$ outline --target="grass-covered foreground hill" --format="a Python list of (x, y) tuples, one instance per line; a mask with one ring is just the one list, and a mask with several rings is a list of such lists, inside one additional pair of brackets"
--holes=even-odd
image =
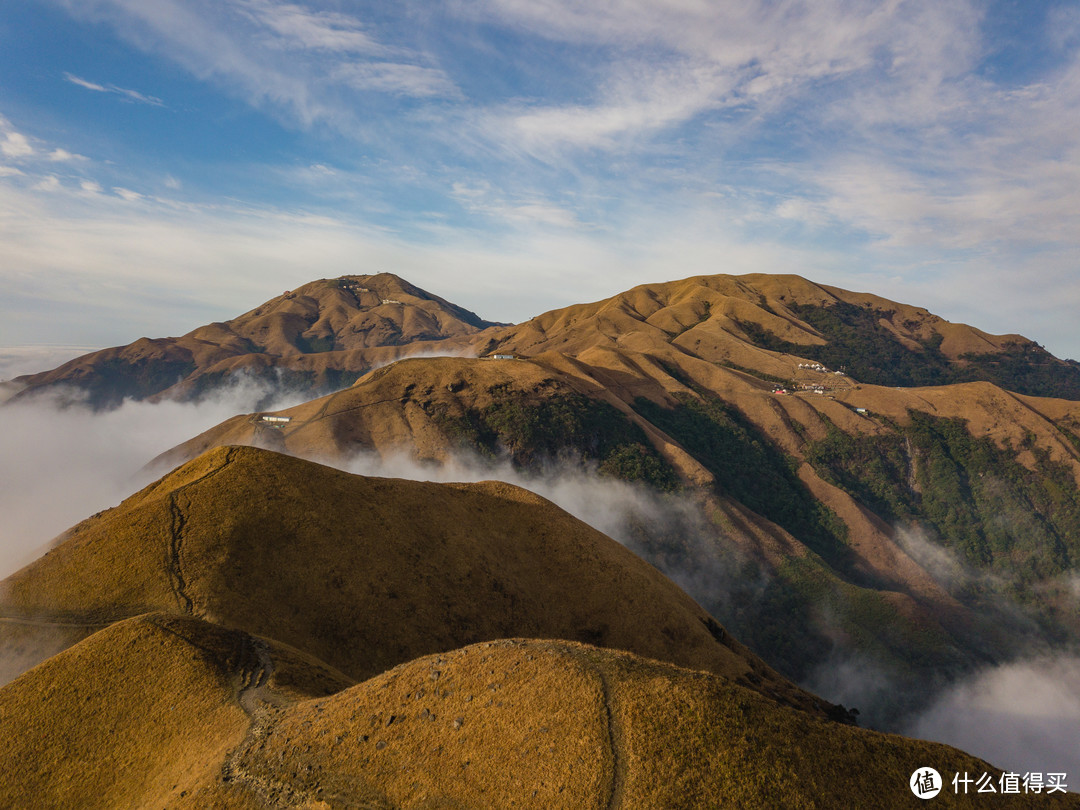
[[(264, 450), (242, 447), (213, 450), (67, 533), (47, 555), (2, 583), (0, 631), (5, 644), (31, 646), (36, 633), (44, 633), (51, 655), (0, 689), (0, 805), (61, 807), (551, 807), (584, 808), (911, 806), (908, 778), (919, 767), (1001, 777), (993, 766), (947, 746), (857, 728), (838, 710), (779, 677), (666, 578), (625, 549), (532, 494), (504, 484), (438, 485), (354, 476)], [(1078, 806), (1075, 795), (1040, 796), (1040, 807)], [(999, 798), (995, 806), (1031, 806), (1020, 796)], [(57, 630), (73, 635), (55, 652)], [(942, 806), (957, 803), (947, 790), (937, 800)]]

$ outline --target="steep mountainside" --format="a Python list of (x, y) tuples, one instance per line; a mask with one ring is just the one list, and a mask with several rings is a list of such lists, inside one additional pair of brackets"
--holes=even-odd
[(52, 389), (77, 400), (82, 395), (94, 407), (112, 407), (126, 398), (141, 399), (161, 396), (185, 399), (198, 396), (230, 382), (235, 375), (281, 384), (314, 394), (347, 385), (370, 368), (413, 353), (440, 350), (433, 347), (449, 338), (469, 335), (491, 325), (474, 314), (414, 286), (390, 273), (315, 281), (281, 295), (230, 321), (205, 325), (179, 338), (141, 339), (129, 345), (102, 350), (75, 359), (51, 371), (17, 378), (11, 386), (21, 388), (14, 400)]
[[(363, 478), (253, 447), (213, 450), (67, 533), (46, 556), (1, 583), (0, 628), (82, 627), (86, 637), (0, 688), (0, 801), (4, 806), (349, 807), (511, 806), (610, 807), (836, 805), (908, 806), (910, 774), (930, 761), (938, 770), (1002, 777), (999, 768), (950, 747), (859, 729), (845, 713), (785, 681), (742, 646), (671, 582), (618, 544), (527, 491), (498, 482), (453, 485)], [(1077, 796), (1046, 796), (1047, 807), (1078, 807)]]
[[(417, 358), (375, 370), (347, 389), (278, 413), (289, 422), (269, 422), (260, 414), (237, 416), (162, 457), (167, 467), (221, 444), (254, 444), (345, 465), (354, 453), (372, 450), (385, 457), (405, 452), (422, 462), (441, 463), (460, 453), (481, 463), (509, 459), (523, 474), (539, 474), (554, 462), (592, 465), (599, 472), (693, 500), (706, 519), (693, 540), (656, 526), (638, 532), (635, 548), (666, 571), (743, 569), (743, 577), (695, 578), (695, 597), (791, 678), (810, 679), (837, 656), (869, 655), (900, 685), (887, 700), (900, 703), (972, 668), (1019, 654), (1028, 643), (1080, 638), (1070, 578), (1080, 567), (1080, 402), (1020, 395), (986, 381), (922, 387), (870, 384), (810, 359), (827, 343), (819, 330), (794, 314), (854, 307), (877, 317), (876, 368), (903, 369), (882, 346), (929, 364), (958, 379), (986, 368), (1009, 368), (1003, 358), (1017, 345), (1030, 355), (1040, 350), (1017, 336), (996, 337), (878, 298), (819, 287), (796, 277), (715, 277), (641, 287), (606, 301), (548, 313), (520, 326), (488, 329), (472, 338), (478, 351), (517, 359)], [(1051, 358), (1044, 369), (1048, 386), (1069, 389), (1073, 366)], [(801, 355), (768, 349), (745, 339), (761, 331), (800, 349)], [(904, 708), (899, 704), (880, 709), (878, 723)]]
[[(819, 286), (795, 276), (711, 276), (639, 287), (601, 302), (565, 308), (514, 326), (490, 325), (389, 275), (315, 282), (229, 322), (136, 351), (135, 345), (80, 359), (32, 382), (22, 395), (75, 384), (100, 408), (130, 396), (199, 396), (242, 370), (316, 389), (350, 385), (284, 411), (237, 415), (158, 458), (162, 479), (63, 534), (50, 552), (0, 584), (0, 684), (0, 706), (0, 804), (139, 805), (256, 807), (537, 806), (908, 806), (914, 767), (998, 775), (992, 767), (953, 749), (854, 728), (853, 713), (794, 683), (859, 706), (862, 720), (886, 729), (945, 685), (983, 666), (1080, 643), (1080, 369), (1019, 336), (993, 336), (878, 297)], [(432, 467), (455, 460), (538, 483), (569, 472), (637, 487), (615, 542), (526, 490), (504, 483), (440, 484), (360, 477), (312, 463), (352, 464), (402, 456)], [(174, 375), (172, 351), (192, 367)], [(1077, 807), (1074, 795), (1039, 802)]]
[(491, 339), (482, 349), (530, 355), (552, 350), (578, 357), (589, 350), (603, 347), (654, 353), (661, 343), (679, 353), (784, 382), (813, 383), (818, 378), (798, 366), (814, 362), (842, 371), (861, 382), (889, 386), (934, 385), (984, 380), (1020, 393), (1080, 399), (1080, 363), (1059, 360), (1031, 341), (1019, 335), (991, 335), (973, 327), (947, 322), (926, 310), (877, 297), (813, 283), (794, 275), (751, 274), (742, 276), (701, 276), (673, 282), (643, 285), (603, 301), (547, 312), (523, 324), (485, 333)]

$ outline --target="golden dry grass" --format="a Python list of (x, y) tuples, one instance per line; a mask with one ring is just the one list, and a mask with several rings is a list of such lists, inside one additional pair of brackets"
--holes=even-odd
[(162, 614), (149, 614), (114, 624), (68, 650), (59, 653), (0, 690), (0, 806), (9, 807), (111, 807), (175, 805), (200, 787), (217, 784), (225, 757), (244, 739), (261, 697), (279, 705), (334, 693), (352, 684), (344, 675), (292, 648), (190, 618)]
[(740, 679), (782, 700), (817, 712), (819, 701), (779, 676), (725, 632), (677, 586), (627, 549), (530, 492), (499, 482), (451, 485), (361, 477), (268, 451), (244, 447), (212, 450), (111, 509), (72, 528), (64, 541), (39, 560), (8, 578), (0, 589), (0, 614), (13, 616), (104, 621), (154, 610), (187, 613), (283, 641), (314, 655), (355, 678), (367, 677), (416, 657), (483, 640), (514, 636), (561, 638), (589, 642)]
[[(853, 434), (887, 431), (883, 418), (904, 423), (910, 409), (967, 421), (973, 434), (1018, 447), (1030, 439), (1054, 460), (1069, 464), (1080, 482), (1080, 453), (1060, 428), (1080, 429), (1080, 416), (1065, 402), (1018, 396), (987, 383), (901, 390), (846, 381), (832, 396), (773, 396), (769, 382), (723, 365), (731, 363), (783, 378), (797, 376), (800, 358), (762, 350), (747, 343), (738, 322), (754, 322), (793, 342), (821, 342), (812, 329), (793, 315), (789, 305), (845, 303), (891, 311), (890, 329), (913, 346), (939, 332), (952, 352), (999, 350), (1016, 336), (989, 336), (973, 328), (942, 321), (925, 310), (809, 282), (797, 276), (753, 274), (745, 276), (702, 276), (664, 284), (644, 285), (602, 301), (551, 311), (517, 326), (493, 328), (475, 336), (473, 347), (480, 350), (497, 340), (499, 351), (526, 355), (527, 361), (489, 362), (458, 358), (415, 359), (401, 362), (367, 375), (351, 388), (282, 412), (294, 420), (284, 431), (267, 430), (245, 417), (234, 418), (164, 455), (164, 464), (181, 463), (212, 447), (237, 443), (268, 447), (308, 458), (342, 459), (359, 450), (410, 454), (418, 460), (443, 462), (457, 447), (432, 414), (454, 417), (491, 405), (493, 389), (524, 402), (574, 391), (613, 405), (644, 430), (650, 442), (689, 485), (708, 488), (713, 476), (683, 448), (632, 409), (637, 397), (672, 406), (672, 394), (688, 394), (687, 382), (734, 407), (783, 450), (799, 459), (808, 440), (823, 439), (831, 425)], [(956, 611), (955, 601), (896, 543), (892, 531), (859, 508), (848, 496), (805, 466), (800, 475), (823, 503), (843, 518), (856, 557), (855, 566), (869, 577), (936, 610)], [(804, 553), (800, 542), (758, 516), (750, 516), (749, 530), (731, 536), (744, 550), (774, 566), (792, 553)], [(1028, 450), (1019, 460), (1034, 469), (1037, 457)], [(779, 539), (761, 544), (762, 533)], [(872, 416), (857, 415), (855, 408), (866, 408)]]
[(140, 339), (128, 345), (101, 350), (74, 359), (52, 370), (20, 378), (24, 395), (54, 385), (85, 385), (100, 375), (105, 386), (119, 372), (135, 377), (158, 364), (170, 365), (159, 381), (138, 395), (144, 397), (167, 391), (181, 396), (208, 380), (214, 386), (222, 375), (278, 369), (303, 374), (316, 381), (329, 380), (328, 373), (365, 369), (422, 351), (433, 342), (475, 335), (485, 324), (474, 315), (389, 273), (332, 279), (320, 279), (283, 294), (227, 322), (208, 324), (180, 337)]
[[(999, 774), (991, 765), (947, 746), (843, 726), (790, 709), (718, 676), (567, 641), (498, 640), (413, 660), (352, 687), (334, 672), (281, 645), (194, 619), (156, 614), (111, 626), (0, 689), (0, 801), (6, 806), (107, 807), (148, 806), (193, 807), (425, 808), (468, 807), (595, 808), (749, 807), (915, 807), (906, 782), (916, 768), (932, 766), (942, 773)], [(1080, 807), (1080, 796), (1039, 796), (1038, 807)], [(993, 806), (1030, 807), (1032, 797), (976, 797)], [(967, 806), (945, 789), (934, 806)]]
[[(156, 609), (109, 625), (0, 688), (0, 806), (245, 808), (278, 807), (909, 807), (908, 778), (917, 767), (996, 774), (991, 766), (954, 749), (827, 721), (824, 704), (777, 676), (719, 628), (678, 588), (617, 544), (525, 490), (500, 483), (441, 485), (354, 476), (254, 447), (210, 451), (111, 509), (75, 527), (51, 553), (4, 582), (0, 611), (72, 626), (69, 642), (92, 628), (73, 625)], [(1042, 798), (1040, 806), (1080, 806), (1074, 796)]]

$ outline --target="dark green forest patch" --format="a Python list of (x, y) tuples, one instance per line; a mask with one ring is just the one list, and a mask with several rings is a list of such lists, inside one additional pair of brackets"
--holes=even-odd
[(908, 387), (940, 385), (978, 381), (987, 381), (1016, 392), (1032, 395), (1080, 400), (1080, 362), (1059, 360), (1037, 344), (1011, 343), (1002, 352), (964, 355), (959, 362), (951, 360), (940, 351), (942, 338), (939, 334), (921, 342), (921, 350), (912, 351), (880, 322), (894, 312), (840, 302), (828, 306), (791, 304), (789, 308), (793, 314), (816, 329), (828, 342), (823, 345), (800, 344), (784, 340), (753, 322), (740, 322), (739, 326), (754, 344), (769, 350), (806, 357), (834, 369), (840, 369), (862, 382), (879, 385)]
[(678, 394), (680, 405), (670, 410), (643, 398), (636, 399), (634, 409), (669, 435), (714, 475), (719, 493), (730, 497), (785, 529), (839, 570), (850, 571), (851, 556), (847, 541), (847, 526), (829, 509), (817, 501), (798, 477), (796, 461), (781, 451), (735, 408), (715, 397)]
[(430, 406), (430, 413), (442, 430), (459, 446), (491, 458), (506, 454), (517, 467), (528, 470), (551, 460), (571, 458), (596, 463), (599, 473), (629, 481), (640, 481), (662, 492), (675, 491), (680, 485), (677, 473), (653, 448), (643, 430), (612, 405), (575, 393), (559, 393), (533, 402), (504, 385), (492, 390), (496, 401), (482, 409), (468, 408), (462, 416), (452, 415), (437, 406)]
[[(1008, 576), (1009, 581), (1025, 586), (1075, 568), (1080, 560), (1080, 492), (1068, 465), (1050, 460), (1048, 452), (1027, 441), (1024, 448), (1001, 448), (991, 438), (971, 436), (964, 420), (941, 418), (913, 410), (908, 426), (893, 425), (894, 431), (883, 435), (851, 436), (833, 427), (824, 439), (808, 444), (805, 456), (822, 477), (839, 486), (891, 524), (916, 523), (932, 530), (931, 534), (969, 565)], [(1031, 449), (1038, 461), (1038, 470), (1029, 470), (1015, 459), (1019, 449)]]

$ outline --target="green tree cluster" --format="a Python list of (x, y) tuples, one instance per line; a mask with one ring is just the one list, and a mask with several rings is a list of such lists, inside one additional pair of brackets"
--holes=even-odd
[(941, 353), (942, 335), (936, 334), (922, 342), (921, 349), (914, 351), (899, 341), (894, 333), (882, 324), (895, 313), (889, 311), (839, 302), (828, 306), (792, 304), (789, 308), (796, 316), (816, 329), (828, 342), (822, 345), (800, 344), (784, 340), (754, 322), (740, 322), (739, 326), (754, 344), (770, 350), (806, 357), (835, 369), (842, 369), (861, 382), (890, 386), (925, 386), (984, 381), (1024, 394), (1080, 400), (1080, 362), (1059, 360), (1037, 344), (1011, 343), (1001, 352), (964, 355), (958, 362)]

